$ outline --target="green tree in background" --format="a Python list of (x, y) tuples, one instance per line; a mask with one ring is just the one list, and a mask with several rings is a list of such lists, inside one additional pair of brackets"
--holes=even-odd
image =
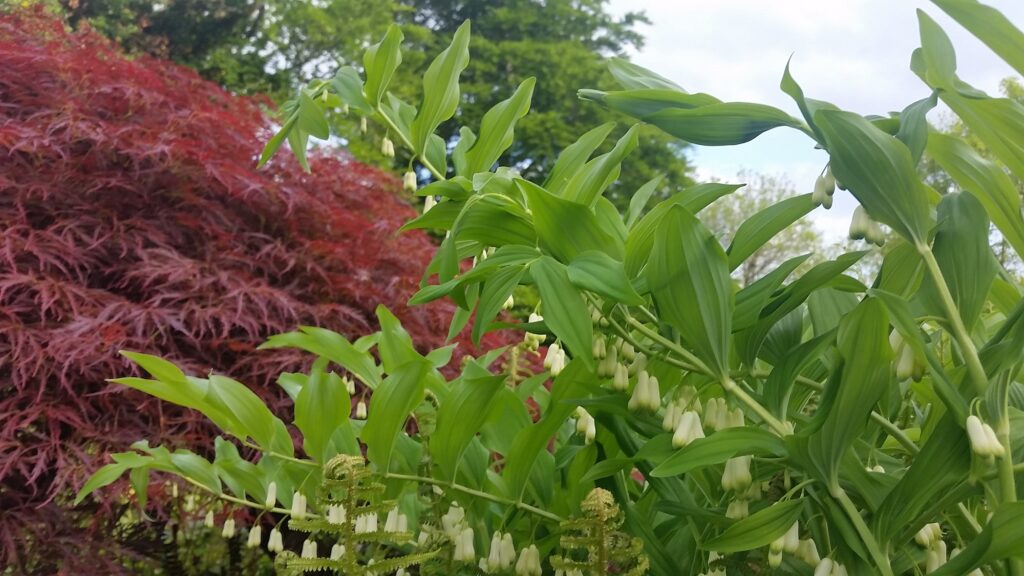
[[(516, 145), (501, 158), (501, 163), (518, 168), (529, 178), (541, 178), (550, 169), (558, 152), (585, 131), (617, 117), (615, 112), (580, 102), (575, 93), (579, 86), (609, 87), (606, 59), (642, 47), (643, 38), (635, 26), (647, 21), (641, 13), (631, 12), (617, 18), (606, 11), (606, 0), (402, 0), (395, 2), (372, 0), (178, 0), (163, 3), (143, 0), (61, 0), (72, 24), (85, 20), (129, 49), (166, 57), (187, 65), (238, 94), (266, 93), (279, 104), (290, 97), (296, 87), (315, 77), (327, 77), (340, 65), (361, 66), (361, 55), (371, 38), (378, 38), (389, 23), (397, 19), (405, 32), (404, 63), (392, 88), (399, 96), (412, 96), (421, 90), (419, 79), (428, 63), (423, 54), (434, 54), (449, 43), (456, 27), (467, 18), (473, 21), (472, 64), (466, 71), (460, 113), (439, 131), (451, 141), (463, 125), (477, 128), (485, 111), (509, 95), (507, 88), (533, 75), (538, 80), (531, 113), (517, 127)], [(619, 204), (643, 183), (661, 173), (663, 194), (689, 182), (685, 146), (652, 128), (640, 133), (640, 151), (630, 157), (628, 169), (608, 195)], [(377, 138), (357, 138), (358, 118), (334, 117), (335, 130), (359, 159), (378, 164), (389, 164), (376, 147)], [(608, 139), (607, 148), (626, 129), (624, 125)]]

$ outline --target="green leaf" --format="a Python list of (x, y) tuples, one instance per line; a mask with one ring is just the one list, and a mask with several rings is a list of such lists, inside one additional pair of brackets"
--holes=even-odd
[[(325, 374), (319, 366), (315, 365), (307, 381), (300, 391), (295, 402), (295, 423), (303, 435), (303, 448), (308, 456), (319, 463), (324, 463), (341, 451), (348, 453), (354, 447), (357, 454), (359, 450), (349, 421), (350, 399), (344, 382), (334, 374)], [(346, 446), (334, 446), (330, 439), (340, 430), (348, 441)]]
[(470, 38), (470, 24), (467, 19), (456, 31), (449, 47), (436, 57), (427, 70), (423, 79), (423, 99), (412, 126), (412, 143), (417, 152), (422, 153), (426, 148), (428, 139), (439, 125), (453, 116), (459, 104), (459, 76), (469, 63), (468, 45)]
[(800, 128), (803, 123), (778, 109), (760, 104), (736, 102), (723, 102), (690, 109), (667, 108), (646, 116), (643, 121), (654, 125), (671, 135), (694, 144), (711, 146), (734, 145), (748, 142), (763, 133), (774, 128), (786, 126)]
[(391, 371), (374, 392), (368, 410), (368, 417), (361, 433), (361, 438), (367, 446), (367, 458), (381, 471), (389, 470), (393, 449), (397, 436), (402, 430), (409, 415), (424, 398), (427, 377), (431, 370), (430, 364), (422, 360), (411, 360)]
[(654, 88), (643, 88), (630, 90), (606, 92), (597, 90), (585, 89), (579, 90), (578, 94), (581, 99), (599, 103), (611, 109), (631, 117), (643, 120), (660, 111), (672, 109), (679, 109), (688, 110), (710, 105), (723, 103), (719, 99), (704, 93), (691, 94), (674, 89)]
[(922, 47), (920, 54), (924, 62), (926, 70), (926, 82), (931, 86), (948, 89), (954, 85), (957, 65), (955, 51), (948, 37), (938, 24), (919, 8), (917, 11)]
[(398, 25), (392, 24), (388, 29), (383, 39), (378, 43), (369, 47), (364, 54), (363, 60), (366, 79), (364, 90), (365, 96), (371, 106), (375, 107), (379, 105), (387, 89), (389, 83), (395, 71), (402, 61), (400, 46), (405, 37)]
[[(839, 464), (846, 452), (865, 429), (871, 411), (890, 384), (890, 364), (893, 353), (889, 343), (889, 320), (885, 307), (877, 299), (867, 298), (840, 322), (837, 337), (837, 347), (843, 362), (839, 376), (830, 380), (820, 410), (828, 410), (822, 429), (807, 438), (810, 455), (822, 476), (821, 480), (833, 485), (838, 479)], [(834, 399), (829, 409), (829, 399)]]
[(301, 326), (299, 332), (291, 332), (272, 336), (257, 349), (297, 348), (328, 359), (346, 369), (371, 389), (375, 388), (380, 380), (380, 368), (369, 353), (358, 349), (342, 335), (329, 330), (317, 327)]
[(626, 275), (622, 263), (599, 251), (586, 251), (581, 253), (568, 265), (568, 275), (571, 282), (579, 288), (589, 290), (617, 302), (632, 305), (640, 305), (644, 303), (644, 299), (636, 292)]
[(730, 525), (722, 534), (703, 543), (702, 548), (723, 553), (741, 552), (765, 546), (784, 534), (798, 520), (804, 503), (800, 498), (776, 503)]
[(452, 235), (459, 240), (474, 240), (486, 246), (502, 246), (512, 244), (535, 246), (537, 239), (532, 218), (515, 200), (500, 194), (491, 193), (477, 195), (468, 200), (453, 228)]
[(517, 179), (516, 184), (528, 200), (541, 247), (563, 262), (568, 263), (584, 251), (594, 250), (604, 252), (613, 257), (622, 256), (622, 246), (604, 230), (593, 211), (585, 205), (554, 196), (535, 184)]
[(791, 97), (797, 104), (801, 112), (804, 119), (811, 128), (815, 137), (819, 144), (823, 144), (825, 139), (815, 122), (815, 116), (818, 110), (827, 109), (835, 110), (839, 108), (830, 103), (813, 99), (806, 98), (802, 89), (792, 76), (790, 70), (790, 65), (792, 58), (787, 63), (780, 86), (781, 90)]
[(936, 132), (930, 135), (927, 146), (927, 152), (930, 157), (936, 160), (963, 190), (975, 196), (985, 208), (988, 215), (1019, 256), (1024, 256), (1024, 219), (1021, 214), (1021, 201), (1015, 186), (1007, 173), (997, 164), (984, 158), (963, 140), (954, 136)]
[(967, 573), (979, 566), (1012, 557), (1020, 559), (1020, 552), (1024, 546), (1024, 502), (1013, 502), (1001, 504), (980, 534), (972, 539), (960, 554), (930, 574), (934, 576), (955, 576)]
[(774, 366), (764, 386), (765, 403), (767, 408), (784, 420), (787, 412), (789, 396), (796, 379), (804, 370), (813, 365), (829, 348), (834, 342), (836, 334), (832, 331), (823, 334), (801, 344), (783, 357), (782, 361)]
[(491, 323), (520, 282), (526, 270), (524, 265), (501, 268), (483, 284), (472, 331), (473, 342), (477, 345)]
[(809, 258), (811, 254), (805, 254), (785, 261), (759, 279), (737, 292), (733, 323), (734, 333), (751, 327), (757, 322), (762, 312), (773, 296), (790, 274)]
[(522, 82), (512, 96), (491, 108), (482, 118), (480, 132), (480, 136), (466, 154), (466, 163), (462, 175), (468, 175), (488, 171), (506, 149), (513, 143), (515, 122), (528, 113), (536, 79), (532, 77)]
[(1020, 74), (1024, 75), (1024, 36), (1018, 28), (998, 10), (974, 0), (932, 0), (935, 4), (989, 47)]
[(491, 375), (483, 368), (477, 367), (477, 374), (470, 376), (467, 369), (467, 375), (454, 383), (450, 394), (438, 410), (437, 428), (431, 440), (431, 452), (441, 473), (441, 479), (454, 480), (456, 473), (456, 467), (465, 449), (484, 424), (498, 396), (498, 392), (505, 389), (505, 375)]
[(301, 167), (307, 174), (311, 171), (308, 163), (306, 148), (307, 149), (309, 134), (295, 124), (288, 132), (286, 136), (289, 147)]
[(751, 427), (735, 427), (718, 431), (704, 438), (697, 439), (675, 452), (652, 470), (651, 475), (655, 477), (668, 477), (680, 475), (709, 466), (722, 463), (735, 456), (750, 455), (768, 455), (785, 457), (787, 453), (784, 443), (777, 435), (762, 429)]
[(328, 123), (325, 114), (318, 104), (313, 100), (305, 90), (300, 90), (298, 105), (298, 112), (297, 127), (307, 133), (320, 139), (327, 139), (330, 133)]
[(232, 493), (241, 498), (247, 497), (262, 503), (266, 497), (266, 489), (264, 485), (264, 471), (258, 466), (241, 458), (235, 445), (218, 436), (215, 440), (215, 457), (213, 466), (218, 475), (224, 482)]
[[(506, 458), (506, 464), (502, 473), (512, 497), (518, 499), (522, 495), (534, 464), (539, 455), (562, 424), (574, 411), (575, 405), (566, 399), (579, 397), (593, 377), (592, 372), (577, 358), (573, 358), (551, 384), (551, 398), (547, 409), (538, 422), (520, 431), (515, 437)], [(589, 325), (589, 315), (587, 321)]]
[(409, 362), (423, 360), (422, 356), (417, 352), (410, 336), (401, 323), (385, 305), (378, 305), (375, 311), (381, 328), (380, 332), (381, 337), (378, 343), (378, 349), (382, 365), (386, 371), (391, 372)]
[(901, 112), (899, 129), (895, 136), (906, 145), (911, 153), (912, 162), (916, 165), (919, 161), (926, 147), (928, 136), (928, 124), (926, 118), (927, 113), (937, 105), (937, 91), (928, 97), (920, 100), (909, 105)]
[(634, 223), (642, 214), (650, 198), (661, 184), (665, 177), (663, 174), (659, 174), (644, 184), (632, 195), (629, 205), (627, 218), (625, 224), (627, 228), (632, 227)]
[(567, 199), (588, 206), (592, 206), (608, 186), (618, 178), (623, 160), (637, 147), (639, 125), (634, 125), (619, 139), (613, 149), (607, 153), (596, 157), (588, 162), (572, 176), (564, 190), (562, 196)]
[(230, 415), (234, 425), (228, 431), (243, 439), (250, 436), (261, 448), (270, 449), (274, 433), (274, 422), (276, 418), (259, 397), (243, 384), (227, 377), (210, 374), (206, 400), (221, 412)]
[(261, 167), (269, 161), (284, 142), (297, 122), (298, 118), (297, 114), (291, 114), (281, 128), (266, 144), (261, 154), (257, 167)]
[(646, 275), (651, 292), (663, 319), (675, 328), (717, 377), (728, 377), (734, 295), (726, 255), (717, 240), (692, 213), (681, 206), (674, 206), (664, 216), (657, 231)]
[(366, 99), (362, 80), (357, 70), (351, 66), (341, 66), (330, 83), (344, 104), (350, 107), (352, 111), (365, 116), (373, 115), (373, 108)]
[(193, 480), (206, 487), (215, 494), (221, 494), (221, 483), (213, 464), (204, 458), (187, 450), (179, 449), (170, 455), (171, 462), (182, 476)]
[(837, 180), (844, 184), (863, 206), (872, 218), (888, 225), (913, 244), (921, 244), (927, 241), (931, 220), (929, 212), (929, 189), (917, 178), (910, 151), (902, 142), (884, 132), (863, 117), (849, 112), (822, 110), (816, 114), (816, 120), (825, 137), (827, 147), (831, 157), (831, 169)]
[(600, 461), (588, 469), (584, 475), (579, 480), (580, 483), (589, 483), (599, 479), (615, 475), (621, 472), (633, 469), (633, 460), (630, 458), (609, 458)]
[(763, 209), (746, 220), (739, 226), (728, 249), (729, 269), (734, 270), (766, 243), (777, 234), (813, 210), (815, 205), (811, 198), (811, 193), (799, 196), (788, 198), (778, 203)]
[(719, 198), (735, 191), (745, 185), (737, 184), (706, 183), (688, 187), (670, 198), (657, 204), (649, 213), (645, 215), (630, 229), (625, 248), (625, 266), (627, 275), (636, 276), (647, 262), (654, 242), (654, 237), (663, 217), (673, 206), (680, 205), (690, 212), (695, 214)]
[(126, 471), (130, 468), (128, 465), (116, 462), (105, 465), (97, 470), (86, 482), (78, 492), (74, 501), (75, 506), (79, 504), (89, 495), (97, 490), (106, 486), (114, 482)]
[(670, 80), (647, 69), (621, 58), (611, 58), (608, 62), (609, 71), (618, 83), (626, 90), (651, 88), (649, 89), (665, 89), (685, 92), (682, 88)]
[(903, 541), (913, 535), (928, 519), (923, 517), (943, 495), (950, 492), (967, 477), (971, 464), (971, 453), (966, 432), (947, 413), (921, 448), (910, 467), (889, 493), (876, 512), (873, 529), (881, 541)]
[[(989, 244), (989, 223), (984, 207), (973, 195), (961, 193), (954, 193), (944, 196), (938, 207), (938, 224), (932, 249), (948, 289), (953, 298), (965, 327), (969, 332), (980, 316), (986, 301), (989, 290), (999, 268)], [(931, 276), (926, 276), (921, 293), (933, 314), (940, 316), (946, 315), (938, 290)]]
[(924, 262), (914, 245), (900, 238), (896, 238), (886, 244), (887, 252), (884, 257), (880, 271), (876, 280), (877, 287), (909, 298), (916, 294), (921, 284), (924, 273)]
[(540, 293), (545, 323), (567, 347), (573, 358), (579, 359), (581, 363), (589, 368), (593, 367), (592, 349), (593, 329), (588, 308), (581, 294), (572, 286), (565, 266), (549, 257), (545, 256), (535, 261), (529, 269)]
[(581, 170), (592, 153), (604, 142), (615, 126), (615, 122), (608, 122), (587, 132), (575, 142), (567, 147), (561, 152), (543, 186), (553, 194), (560, 197), (574, 175)]

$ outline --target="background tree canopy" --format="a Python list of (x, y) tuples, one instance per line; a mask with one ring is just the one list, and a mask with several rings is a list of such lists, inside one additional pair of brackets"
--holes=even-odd
[[(183, 63), (238, 94), (265, 93), (279, 104), (289, 97), (295, 87), (312, 78), (329, 76), (338, 65), (361, 65), (361, 51), (393, 21), (401, 23), (406, 38), (405, 61), (392, 88), (401, 95), (413, 95), (421, 89), (419, 80), (428, 63), (423, 54), (435, 54), (449, 43), (456, 27), (467, 18), (473, 22), (472, 63), (464, 76), (462, 104), (458, 115), (440, 130), (453, 140), (462, 124), (476, 128), (487, 109), (508, 96), (508, 88), (533, 75), (538, 80), (530, 114), (518, 124), (516, 143), (500, 162), (519, 168), (528, 178), (541, 178), (553, 163), (557, 153), (585, 131), (617, 116), (614, 112), (577, 100), (576, 89), (580, 86), (609, 87), (605, 59), (642, 46), (643, 38), (635, 26), (646, 21), (642, 13), (631, 12), (617, 18), (606, 11), (606, 0), (403, 0), (396, 2), (369, 0), (327, 0), (315, 3), (304, 0), (181, 0), (163, 3), (141, 0), (60, 0), (71, 23), (86, 21), (130, 50), (145, 52)], [(640, 153), (632, 155), (624, 175), (609, 194), (617, 203), (656, 174), (666, 174), (662, 190), (672, 190), (690, 182), (684, 146), (652, 128), (641, 131)], [(389, 163), (379, 153), (372, 138), (353, 138), (358, 129), (358, 119), (335, 117), (335, 128), (358, 158), (379, 164)], [(625, 126), (606, 143), (609, 148)]]

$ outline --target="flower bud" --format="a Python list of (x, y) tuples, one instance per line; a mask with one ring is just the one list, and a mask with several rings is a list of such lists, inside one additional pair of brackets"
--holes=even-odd
[(361, 420), (365, 420), (367, 417), (367, 406), (365, 401), (360, 400), (357, 404), (355, 414), (355, 419)]
[(385, 521), (384, 530), (386, 532), (399, 532), (399, 520), (400, 514), (398, 508), (394, 507), (389, 511)]
[(341, 525), (346, 522), (347, 516), (345, 507), (341, 504), (332, 504), (327, 507), (327, 520), (330, 524)]
[(811, 566), (816, 566), (821, 560), (816, 547), (815, 543), (813, 539), (808, 539), (804, 540), (800, 540), (799, 543), (798, 548), (795, 554), (796, 556)]
[(773, 549), (769, 551), (768, 560), (769, 566), (772, 568), (777, 568), (781, 565), (782, 561), (782, 552)]
[(228, 518), (224, 523), (221, 534), (223, 538), (231, 539), (235, 534), (235, 520), (232, 518)]
[(367, 132), (368, 128), (367, 121), (366, 117), (361, 117), (360, 122), (360, 131), (365, 134)]
[(512, 537), (510, 533), (505, 533), (501, 539), (500, 552), (500, 566), (503, 571), (511, 568), (516, 559), (516, 554)]
[(668, 402), (662, 422), (662, 427), (664, 431), (669, 432), (675, 431), (678, 425), (682, 412), (677, 402)]
[(566, 357), (564, 352), (557, 342), (549, 346), (549, 347), (543, 363), (544, 368), (550, 371), (552, 376), (558, 376), (564, 368), (566, 364)]
[(708, 400), (704, 410), (704, 426), (709, 429), (714, 430), (721, 430), (728, 426), (728, 409), (725, 398), (715, 397)]
[(939, 539), (928, 552), (926, 556), (926, 565), (925, 572), (930, 573), (936, 571), (947, 562), (947, 550), (946, 543)]
[(800, 544), (799, 533), (799, 522), (795, 522), (786, 533), (784, 536), (783, 551), (794, 555), (798, 550)]
[(635, 359), (636, 355), (635, 349), (632, 344), (628, 342), (622, 341), (621, 348), (622, 357), (623, 361), (631, 362)]
[(475, 553), (473, 539), (473, 528), (466, 527), (460, 532), (456, 542), (454, 553), (454, 560), (460, 562), (473, 563), (475, 559)]
[(746, 489), (750, 484), (752, 480), (750, 469), (751, 455), (730, 458), (726, 462), (722, 480), (722, 486), (724, 490), (729, 491), (740, 492)]
[(833, 561), (828, 558), (823, 558), (817, 565), (813, 574), (813, 576), (832, 576), (835, 565)]
[(501, 533), (496, 531), (492, 536), (488, 556), (486, 560), (486, 572), (490, 573), (501, 569), (501, 559), (500, 555), (501, 539)]
[(976, 415), (972, 415), (967, 418), (966, 427), (972, 449), (977, 455), (985, 457), (1001, 457), (1005, 454), (1005, 450), (999, 441), (992, 428), (988, 424), (983, 422)]
[(395, 152), (393, 142), (386, 135), (381, 142), (381, 152), (385, 157), (392, 158), (395, 156)]
[(303, 545), (301, 553), (301, 557), (305, 559), (315, 559), (318, 557), (317, 542), (311, 539), (308, 539), (303, 542)]
[(403, 186), (404, 190), (411, 192), (416, 192), (418, 185), (418, 180), (415, 172), (411, 171), (407, 171), (403, 176)]
[(355, 382), (351, 377), (347, 376), (343, 378), (343, 383), (345, 384), (347, 392), (348, 392), (349, 396), (355, 395), (356, 391)]
[(595, 359), (602, 359), (606, 356), (607, 348), (606, 340), (603, 334), (599, 334), (593, 338), (592, 345), (592, 354)]
[(869, 467), (865, 467), (868, 472), (885, 474), (886, 472), (884, 468), (879, 464), (874, 464), (876, 465)]
[(340, 560), (344, 555), (346, 551), (346, 547), (342, 544), (338, 543), (333, 545), (331, 551), (330, 555), (330, 559), (335, 561)]
[(268, 541), (268, 551), (274, 553), (280, 552), (284, 550), (282, 536), (279, 530), (275, 526), (271, 531)]
[(213, 510), (209, 510), (205, 516), (204, 521), (204, 525), (208, 528), (213, 528), (215, 525), (215, 520)]
[(618, 363), (618, 352), (617, 347), (608, 345), (606, 355), (598, 364), (597, 369), (597, 375), (602, 378), (612, 377), (614, 375), (615, 369)]
[(672, 444), (674, 448), (682, 448), (698, 438), (704, 438), (705, 436), (698, 414), (693, 411), (686, 411), (680, 417), (672, 438)]
[(618, 363), (615, 368), (612, 386), (614, 390), (621, 391), (627, 390), (629, 385), (628, 376), (628, 369), (624, 364)]
[(437, 203), (436, 199), (433, 195), (429, 195), (424, 198), (423, 214), (425, 214), (431, 210)]
[(645, 399), (645, 405), (647, 410), (651, 412), (655, 412), (661, 407), (661, 396), (659, 382), (656, 376), (650, 375), (648, 381), (647, 393)]
[(692, 386), (682, 386), (677, 392), (676, 396), (679, 404), (683, 410), (691, 410), (698, 413), (702, 412), (703, 408), (697, 390)]
[(265, 501), (265, 508), (271, 509), (276, 505), (277, 501), (277, 486), (275, 481), (271, 481), (268, 486)]
[(998, 458), (1002, 458), (1005, 454), (1005, 450), (991, 426), (986, 423), (983, 426), (984, 431), (990, 447), (990, 451), (992, 455)]
[(635, 353), (634, 358), (629, 367), (629, 375), (637, 375), (646, 368), (647, 361), (646, 356), (642, 353)]
[(816, 180), (812, 196), (812, 201), (817, 205), (823, 205), (828, 201), (828, 209), (831, 205), (831, 199), (835, 189), (835, 180), (831, 173), (830, 168), (826, 167), (824, 171)]
[(514, 296), (510, 295), (503, 304), (502, 309), (507, 311), (512, 309), (515, 304)]
[(261, 532), (261, 526), (257, 524), (250, 529), (248, 535), (246, 545), (249, 548), (257, 548), (260, 546), (262, 537)]
[(301, 519), (305, 518), (307, 510), (307, 502), (305, 496), (296, 491), (293, 495), (291, 511), (291, 516), (296, 519), (302, 520)]
[(942, 537), (941, 532), (941, 527), (936, 523), (930, 523), (925, 525), (915, 534), (914, 539), (917, 544), (924, 548), (930, 548), (933, 542)]
[(749, 515), (749, 502), (745, 499), (734, 499), (728, 505), (725, 516), (731, 519), (737, 520), (745, 518)]
[(646, 409), (646, 399), (649, 395), (648, 391), (649, 385), (649, 375), (645, 370), (638, 373), (637, 381), (632, 394), (628, 403), (628, 408), (631, 412)]
[(535, 545), (532, 544), (528, 547), (523, 549), (520, 553), (518, 561), (516, 562), (515, 569), (516, 576), (541, 576), (542, 574), (539, 551)]

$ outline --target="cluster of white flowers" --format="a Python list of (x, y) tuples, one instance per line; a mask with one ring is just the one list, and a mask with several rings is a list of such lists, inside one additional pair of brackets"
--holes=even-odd
[(284, 550), (282, 534), (275, 526), (271, 531), (268, 541), (267, 548), (269, 552), (276, 553), (280, 552)]
[(787, 532), (772, 542), (769, 546), (769, 565), (773, 568), (778, 568), (781, 564), (783, 552), (791, 554), (795, 554), (799, 551), (801, 542), (799, 538), (799, 523), (795, 522), (787, 531)]
[(384, 527), (384, 532), (400, 533), (408, 532), (408, 518), (405, 514), (400, 512), (397, 506), (390, 510), (387, 516)]
[(565, 352), (557, 342), (552, 344), (548, 348), (547, 353), (543, 362), (543, 367), (551, 372), (551, 376), (558, 376), (564, 368), (567, 363), (567, 358)]
[(725, 399), (717, 397), (708, 400), (704, 413), (704, 426), (709, 429), (714, 430), (722, 430), (728, 428), (744, 426), (745, 422), (744, 416), (742, 410), (738, 408), (730, 410)]
[(222, 530), (222, 537), (231, 539), (235, 534), (235, 520), (232, 518), (228, 518), (224, 523)]
[(849, 237), (854, 240), (858, 240), (862, 239), (881, 247), (885, 241), (885, 235), (880, 225), (869, 216), (863, 206), (858, 205), (855, 209), (852, 217), (849, 232)]
[[(524, 341), (528, 349), (535, 351), (537, 351), (541, 343), (545, 340), (545, 335), (527, 332), (525, 334)], [(544, 317), (535, 312), (530, 314), (528, 321), (530, 323), (542, 322)]]
[(984, 422), (976, 415), (970, 415), (966, 421), (966, 428), (969, 438), (972, 450), (976, 455), (987, 458), (1002, 458), (1005, 454), (1005, 448), (999, 441), (994, 431), (990, 425)]
[(752, 479), (750, 468), (752, 457), (748, 455), (732, 457), (726, 461), (721, 483), (723, 490), (739, 493), (744, 491), (751, 485)]
[(522, 549), (515, 565), (515, 572), (517, 576), (542, 576), (542, 569), (539, 551), (535, 544), (531, 544), (530, 546)]
[(812, 196), (813, 204), (822, 206), (826, 209), (830, 209), (832, 205), (834, 192), (836, 187), (836, 182), (828, 165), (816, 180)]
[(342, 378), (342, 380), (346, 387), (346, 389), (350, 397), (356, 394), (356, 388), (354, 379), (347, 375)]
[(823, 558), (817, 565), (813, 574), (813, 576), (848, 576), (848, 572), (844, 565), (829, 558)]
[(453, 558), (456, 562), (474, 563), (475, 559), (475, 553), (473, 540), (474, 536), (473, 529), (468, 526), (462, 529), (455, 541), (455, 546)]
[(492, 536), (488, 557), (480, 559), (478, 564), (480, 569), (487, 574), (508, 571), (516, 560), (516, 554), (511, 534), (503, 534), (497, 530)]
[(594, 418), (583, 407), (577, 407), (576, 412), (577, 417), (576, 426), (576, 432), (584, 437), (585, 444), (590, 445), (596, 436), (596, 423)]
[(816, 544), (813, 539), (800, 539), (796, 550), (794, 556), (812, 566), (816, 566), (820, 563), (821, 559), (818, 552)]
[(260, 546), (262, 538), (262, 530), (261, 526), (257, 524), (252, 527), (249, 532), (247, 540), (246, 546), (250, 548), (256, 548)]
[(640, 370), (637, 376), (637, 382), (628, 404), (629, 411), (642, 411), (655, 412), (660, 408), (661, 402), (661, 394), (657, 377), (648, 374), (647, 370)]
[[(915, 534), (914, 539), (917, 544), (926, 549), (925, 564), (925, 573), (930, 573), (935, 571), (947, 563), (947, 545), (943, 538), (942, 529), (939, 523), (929, 523), (924, 526)], [(980, 570), (974, 570), (967, 576), (974, 576), (977, 574), (981, 574)], [(960, 551), (959, 549), (955, 549), (950, 557), (956, 556)]]
[(356, 519), (354, 527), (355, 534), (374, 533), (378, 531), (378, 517), (376, 513), (360, 514)]
[(453, 502), (445, 514), (441, 518), (443, 531), (453, 541), (461, 534), (462, 530), (466, 525), (465, 520), (465, 510)]
[(679, 417), (672, 438), (672, 445), (676, 448), (681, 448), (687, 445), (694, 440), (705, 437), (700, 418), (697, 412), (693, 411), (685, 411)]
[(327, 505), (327, 520), (330, 524), (339, 525), (346, 523), (347, 519), (347, 514), (344, 505), (340, 504)]
[(727, 569), (723, 566), (715, 566), (714, 568), (710, 568), (710, 566), (723, 557), (720, 554), (714, 551), (710, 551), (708, 561), (709, 571), (705, 573), (702, 573), (698, 576), (727, 576)]
[(393, 158), (395, 155), (395, 150), (393, 142), (391, 141), (389, 137), (385, 136), (381, 142), (381, 154), (388, 158)]

